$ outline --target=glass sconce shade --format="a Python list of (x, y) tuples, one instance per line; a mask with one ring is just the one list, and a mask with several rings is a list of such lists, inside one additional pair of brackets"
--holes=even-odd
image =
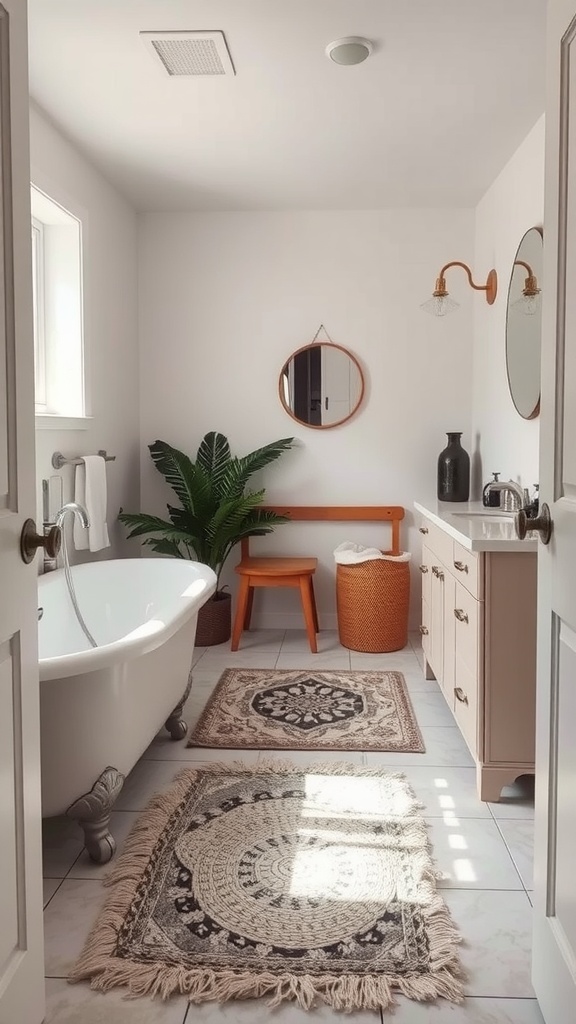
[(447, 294), (432, 297), (420, 305), (420, 308), (432, 315), (438, 317), (442, 317), (447, 315), (459, 308), (459, 303), (456, 302)]
[(524, 294), (518, 299), (511, 303), (511, 307), (514, 311), (527, 316), (535, 316), (540, 312), (541, 304), (541, 291), (539, 290), (532, 294)]

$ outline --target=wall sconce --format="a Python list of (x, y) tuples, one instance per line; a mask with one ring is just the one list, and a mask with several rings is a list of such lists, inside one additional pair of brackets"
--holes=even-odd
[(528, 275), (525, 280), (524, 288), (520, 297), (511, 304), (512, 308), (525, 315), (531, 316), (536, 314), (539, 310), (541, 289), (539, 288), (537, 279), (530, 265), (522, 260), (514, 260), (514, 266), (520, 266), (524, 267)]
[(484, 285), (478, 285), (473, 282), (470, 268), (465, 263), (458, 261), (453, 261), (443, 266), (437, 279), (432, 297), (421, 305), (422, 309), (434, 316), (444, 316), (457, 309), (459, 304), (451, 299), (446, 288), (445, 273), (452, 266), (462, 267), (466, 272), (470, 286), (476, 290), (484, 290), (486, 294), (486, 300), (490, 306), (494, 303), (497, 293), (497, 274), (495, 270), (491, 269)]

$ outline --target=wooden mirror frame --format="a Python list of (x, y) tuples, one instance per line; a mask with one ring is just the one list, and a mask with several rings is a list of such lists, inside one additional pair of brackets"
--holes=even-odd
[[(284, 362), (279, 375), (278, 386), (279, 398), (284, 409), (293, 420), (299, 424), (310, 429), (324, 430), (343, 425), (355, 415), (362, 403), (365, 391), (365, 380), (360, 362), (352, 352), (343, 346), (329, 341), (320, 341), (318, 342), (311, 342), (294, 351)], [(333, 423), (325, 424), (310, 424), (297, 417), (287, 404), (284, 397), (283, 382), (284, 371), (292, 359), (301, 353), (318, 346), (324, 346), (344, 352), (355, 365), (358, 371), (360, 380), (360, 390), (358, 399), (354, 407), (345, 417)]]
[[(533, 231), (538, 232), (543, 244), (543, 228), (538, 225), (533, 225), (525, 231), (517, 247), (511, 269), (507, 295), (505, 331), (505, 354), (506, 372), (509, 396), (516, 411), (521, 418), (528, 420), (538, 417), (540, 412), (541, 392), (541, 378), (538, 397), (533, 408), (526, 412), (521, 411), (518, 407), (515, 390), (512, 385), (510, 375), (509, 352), (509, 323), (511, 294), (514, 276), (514, 269), (518, 262), (522, 263), (518, 258), (526, 237)], [(539, 279), (540, 282), (543, 275), (543, 267)], [(540, 324), (542, 324), (542, 313), (540, 313)], [(539, 336), (542, 337), (542, 325)]]

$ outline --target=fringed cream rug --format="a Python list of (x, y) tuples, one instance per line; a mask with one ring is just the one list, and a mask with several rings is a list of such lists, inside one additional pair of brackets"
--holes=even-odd
[(457, 953), (458, 933), (436, 888), (425, 825), (404, 775), (346, 765), (313, 765), (307, 768), (270, 763), (252, 767), (240, 764), (202, 766), (182, 773), (167, 794), (155, 798), (137, 823), (108, 883), (111, 892), (69, 980), (91, 979), (92, 988), (105, 991), (120, 984), (135, 996), (185, 994), (195, 1003), (267, 996), (270, 1007), (291, 999), (307, 1010), (321, 1001), (339, 1010), (391, 1008), (396, 992), (416, 1000), (463, 1000), (462, 969)]
[(201, 746), (237, 749), (362, 750), (424, 753), (425, 749), (402, 674), (394, 671), (275, 670), (231, 668), (224, 672), (188, 742), (189, 747)]

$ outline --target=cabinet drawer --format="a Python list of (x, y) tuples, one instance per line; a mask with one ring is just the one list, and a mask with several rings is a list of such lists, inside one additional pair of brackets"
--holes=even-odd
[(420, 628), (422, 647), (424, 655), (428, 663), (430, 664), (430, 610), (429, 603), (423, 598), (422, 603), (421, 620), (421, 624)]
[(422, 549), (421, 562), (419, 567), (422, 581), (422, 600), (430, 604), (431, 596), (431, 581), (432, 575), (433, 553), (424, 542)]
[(441, 562), (448, 566), (452, 567), (453, 549), (453, 541), (451, 537), (441, 529), (427, 519), (423, 517), (419, 529), (423, 536), (423, 542), (432, 553), (434, 557), (434, 564)]
[(479, 649), (481, 606), (460, 583), (456, 582), (453, 614), (455, 621), (455, 641), (456, 663), (464, 664), (477, 677), (479, 670)]
[(457, 723), (474, 757), (476, 757), (478, 752), (477, 740), (478, 732), (478, 682), (476, 674), (457, 658), (456, 663), (453, 712)]
[(478, 554), (467, 549), (461, 545), (456, 541), (452, 541), (453, 545), (452, 560), (449, 564), (452, 572), (459, 583), (460, 583), (469, 591), (471, 595), (477, 598), (481, 598), (482, 575), (480, 571), (480, 560)]

